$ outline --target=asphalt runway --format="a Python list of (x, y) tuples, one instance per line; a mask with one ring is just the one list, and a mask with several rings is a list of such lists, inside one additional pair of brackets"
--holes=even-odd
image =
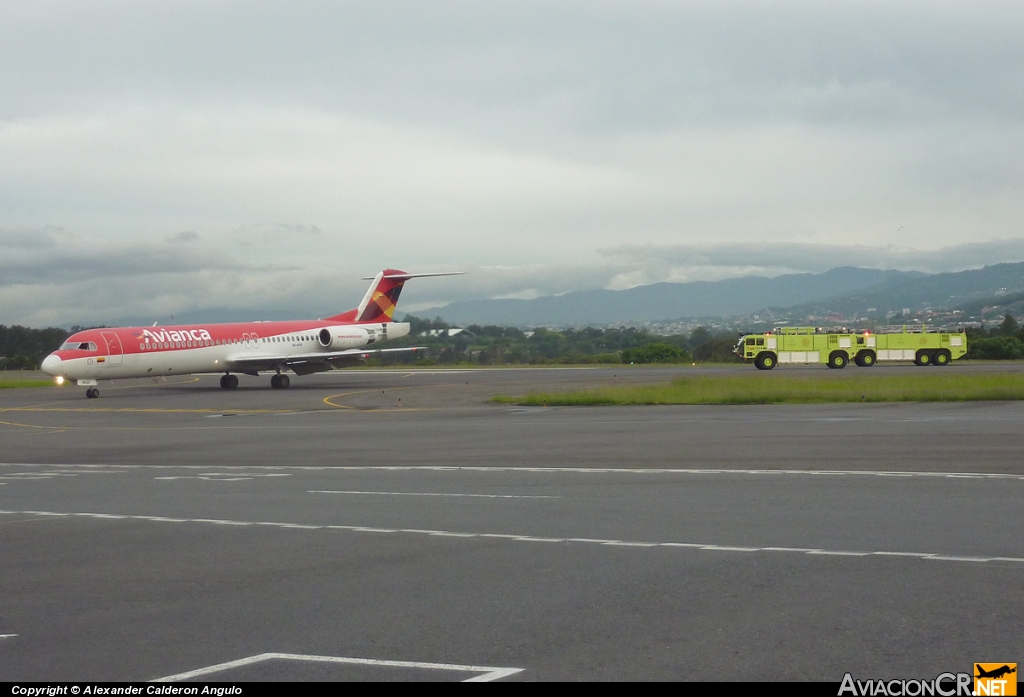
[[(762, 407), (520, 408), (488, 403), (491, 394), (628, 382), (656, 382), (695, 369), (687, 368), (355, 371), (293, 379), (289, 390), (271, 390), (266, 377), (243, 379), (238, 391), (222, 391), (215, 377), (102, 385), (100, 400), (85, 400), (81, 388), (0, 390), (0, 680), (636, 680), (754, 679), (931, 678), (944, 671), (967, 671), (975, 661), (1018, 661), (1024, 631), (1021, 445), (1024, 408), (1020, 403), (796, 405)], [(1021, 365), (975, 365), (943, 370), (1021, 370)]]

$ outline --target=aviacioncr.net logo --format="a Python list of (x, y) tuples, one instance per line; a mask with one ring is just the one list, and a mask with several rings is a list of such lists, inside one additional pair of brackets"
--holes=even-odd
[(973, 694), (979, 697), (997, 696), (1004, 697), (1014, 697), (1017, 693), (1017, 663), (974, 663), (974, 689)]
[(855, 680), (850, 673), (845, 673), (837, 697), (848, 695), (858, 697), (874, 697), (879, 696), (904, 697), (973, 697), (972, 682), (973, 676), (969, 673), (953, 673), (945, 672), (931, 680), (911, 679), (898, 679), (882, 680), (878, 679), (862, 680)]

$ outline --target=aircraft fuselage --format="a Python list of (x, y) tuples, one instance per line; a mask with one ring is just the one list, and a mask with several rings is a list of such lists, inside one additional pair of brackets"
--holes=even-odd
[(345, 324), (329, 320), (287, 321), (91, 329), (74, 334), (44, 360), (41, 367), (47, 373), (70, 380), (95, 380), (205, 373), (254, 372), (276, 368), (323, 364), (322, 369), (328, 369), (330, 361), (346, 356), (359, 357), (359, 350), (384, 339), (408, 335), (409, 324), (396, 322)]

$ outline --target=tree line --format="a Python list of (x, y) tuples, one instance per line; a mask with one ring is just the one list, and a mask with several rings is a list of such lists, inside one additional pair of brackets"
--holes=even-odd
[(972, 329), (967, 331), (968, 338), (967, 342), (968, 350), (964, 357), (968, 358), (1002, 360), (1024, 359), (1024, 328), (1020, 327), (1013, 315), (1006, 313), (1001, 324), (987, 331), (980, 329)]
[(410, 334), (392, 345), (423, 346), (429, 349), (427, 356), (412, 354), (392, 354), (370, 359), (377, 364), (470, 364), (487, 365), (510, 364), (576, 364), (687, 363), (695, 361), (739, 362), (732, 352), (737, 339), (734, 333), (714, 333), (700, 326), (689, 334), (661, 336), (633, 327), (603, 329), (591, 327), (557, 330), (541, 328), (528, 332), (514, 327), (470, 325), (453, 336), (447, 335), (452, 326), (440, 318), (429, 320), (409, 315), (404, 318), (411, 324)]
[[(71, 332), (58, 328), (34, 329), (17, 325), (11, 326), (0, 325), (0, 369), (9, 370), (36, 370), (44, 357), (61, 345)], [(78, 331), (79, 327), (72, 330)]]
[[(540, 328), (530, 332), (513, 327), (471, 325), (450, 337), (447, 331), (454, 328), (440, 318), (429, 320), (407, 315), (411, 330), (408, 337), (390, 342), (391, 346), (424, 346), (429, 350), (424, 353), (394, 353), (371, 358), (371, 364), (383, 365), (402, 364), (444, 365), (463, 364), (493, 365), (508, 364), (624, 364), (711, 362), (741, 362), (732, 352), (738, 336), (731, 332), (715, 332), (700, 326), (688, 334), (661, 336), (633, 327), (604, 329), (592, 327), (558, 330)], [(35, 329), (21, 326), (0, 326), (0, 370), (37, 369), (43, 358), (58, 347), (72, 333), (80, 331), (83, 327)], [(1011, 314), (1007, 314), (1001, 324), (988, 330), (968, 329), (968, 351), (965, 358), (1003, 360), (1024, 359), (1024, 330)]]

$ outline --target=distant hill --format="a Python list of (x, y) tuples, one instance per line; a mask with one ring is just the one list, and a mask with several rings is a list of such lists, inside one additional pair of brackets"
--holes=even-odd
[[(826, 312), (838, 312), (847, 316), (878, 315), (891, 311), (899, 312), (904, 308), (918, 310), (923, 308), (979, 310), (982, 305), (998, 304), (998, 297), (1024, 291), (1024, 262), (991, 265), (978, 269), (906, 278), (894, 277), (875, 285), (844, 294), (835, 294), (830, 298), (824, 297), (810, 302), (787, 306), (783, 303), (772, 303), (773, 307), (784, 308), (786, 312), (796, 315), (818, 314)], [(867, 313), (873, 307), (873, 312)]]
[(924, 277), (923, 273), (840, 267), (818, 274), (793, 274), (774, 277), (747, 277), (714, 282), (660, 283), (618, 291), (612, 290), (573, 291), (559, 296), (548, 296), (531, 300), (493, 299), (458, 301), (445, 306), (420, 311), (414, 314), (423, 317), (439, 316), (454, 324), (543, 325), (599, 324), (745, 314), (755, 312), (769, 304), (780, 307), (849, 294), (886, 283), (912, 280)]

